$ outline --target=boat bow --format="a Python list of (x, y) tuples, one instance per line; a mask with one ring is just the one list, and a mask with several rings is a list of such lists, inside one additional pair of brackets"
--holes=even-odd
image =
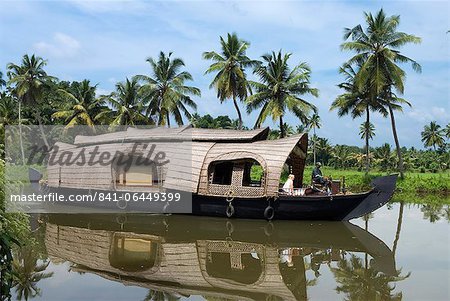
[(398, 174), (393, 175), (375, 178), (371, 183), (374, 188), (370, 194), (356, 207), (348, 214), (342, 220), (348, 220), (360, 217), (370, 213), (376, 210), (386, 204), (392, 197), (394, 193), (396, 187), (396, 183)]

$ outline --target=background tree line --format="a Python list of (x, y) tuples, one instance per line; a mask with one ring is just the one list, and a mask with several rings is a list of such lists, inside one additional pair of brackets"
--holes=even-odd
[[(232, 33), (219, 38), (219, 51), (208, 51), (203, 53), (203, 58), (212, 62), (204, 74), (214, 74), (209, 88), (216, 90), (219, 102), (232, 101), (238, 118), (201, 116), (196, 113), (197, 106), (192, 97), (201, 95), (201, 90), (188, 84), (194, 79), (185, 67), (184, 61), (170, 53), (160, 52), (157, 58), (148, 58), (149, 73), (134, 76), (116, 84), (114, 91), (107, 95), (98, 95), (97, 86), (86, 79), (80, 82), (61, 81), (45, 72), (47, 61), (35, 55), (24, 55), (20, 64), (9, 63), (6, 68), (6, 75), (0, 74), (0, 126), (19, 124), (19, 132), (26, 130), (28, 124), (40, 124), (42, 140), (48, 145), (47, 137), (42, 129), (43, 124), (62, 125), (69, 129), (77, 125), (87, 125), (94, 133), (97, 125), (157, 125), (170, 127), (172, 121), (181, 126), (187, 121), (198, 127), (212, 127), (246, 129), (238, 102), (243, 102), (247, 113), (258, 112), (253, 128), (259, 128), (269, 117), (278, 123), (278, 128), (270, 132), (269, 139), (282, 138), (299, 132), (312, 131), (313, 162), (319, 160), (326, 164), (331, 162), (338, 167), (363, 166), (367, 173), (372, 166), (399, 170), (401, 174), (410, 166), (410, 157), (400, 145), (395, 122), (395, 112), (401, 111), (404, 105), (411, 106), (410, 102), (402, 98), (406, 73), (399, 65), (409, 62), (414, 70), (420, 73), (421, 67), (417, 62), (401, 53), (399, 49), (406, 44), (420, 43), (420, 38), (397, 30), (400, 23), (400, 16), (388, 16), (381, 10), (374, 15), (365, 12), (365, 23), (345, 29), (344, 41), (341, 45), (342, 50), (351, 52), (352, 56), (339, 69), (344, 81), (337, 85), (344, 91), (332, 103), (330, 110), (336, 110), (339, 116), (349, 115), (353, 118), (364, 117), (365, 121), (360, 125), (360, 138), (366, 142), (364, 148), (357, 151), (356, 147), (335, 146), (328, 149), (326, 139), (316, 137), (316, 131), (321, 125), (317, 107), (306, 98), (318, 97), (319, 91), (310, 84), (311, 69), (306, 62), (291, 63), (291, 53), (273, 52), (262, 55), (260, 60), (249, 58), (246, 53), (251, 44)], [(375, 136), (375, 126), (371, 121), (372, 114), (379, 114), (390, 119), (394, 138), (396, 159), (380, 164), (375, 154), (380, 158), (393, 153), (388, 144), (376, 149), (370, 148), (370, 140)], [(446, 152), (449, 124), (443, 129), (433, 121), (423, 129), (422, 140), (426, 147), (432, 147), (438, 157)], [(293, 127), (284, 121), (287, 113), (293, 113), (298, 119), (298, 124)], [(441, 167), (449, 165), (443, 158), (436, 159), (432, 162)], [(258, 80), (248, 80), (248, 73), (253, 73)], [(2, 133), (0, 143), (4, 146), (5, 138)], [(20, 149), (24, 160), (23, 144)], [(429, 151), (416, 151), (421, 155)], [(425, 169), (435, 169), (426, 164)], [(354, 159), (348, 159), (351, 154)]]

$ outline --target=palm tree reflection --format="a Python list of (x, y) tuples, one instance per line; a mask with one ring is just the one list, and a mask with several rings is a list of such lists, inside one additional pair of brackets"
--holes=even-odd
[(21, 248), (14, 257), (12, 268), (15, 274), (15, 278), (13, 283), (17, 296), (17, 300), (27, 300), (39, 296), (41, 292), (37, 285), (40, 280), (53, 277), (53, 272), (46, 273), (44, 272), (49, 265), (49, 261), (45, 261), (39, 260), (39, 254), (28, 247), (29, 248)]
[(397, 275), (387, 275), (375, 270), (372, 266), (365, 267), (363, 260), (354, 254), (350, 254), (350, 258), (342, 257), (336, 268), (330, 268), (338, 284), (336, 288), (336, 292), (346, 294), (346, 300), (402, 300), (402, 292), (394, 292), (395, 286), (393, 283), (404, 280), (410, 276), (410, 273), (409, 273), (401, 277), (401, 270), (397, 270)]
[(180, 300), (180, 296), (175, 295), (170, 293), (156, 290), (149, 289), (149, 290), (146, 296), (143, 301), (173, 301)]

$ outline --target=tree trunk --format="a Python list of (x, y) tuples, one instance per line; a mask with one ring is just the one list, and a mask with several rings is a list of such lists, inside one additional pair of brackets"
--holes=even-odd
[(314, 167), (316, 164), (316, 135), (315, 126), (313, 126), (313, 155)]
[(370, 161), (369, 154), (370, 156), (369, 149), (369, 135), (368, 128), (370, 120), (369, 108), (367, 106), (366, 111), (367, 114), (366, 119), (366, 126), (365, 131), (366, 131), (365, 135), (366, 151), (366, 174), (368, 174), (370, 169)]
[(48, 141), (45, 134), (43, 126), (42, 121), (39, 110), (37, 109), (35, 109), (35, 115), (38, 121), (39, 129), (41, 133), (41, 135), (45, 145), (49, 151), (50, 147)]
[(166, 112), (167, 125), (169, 129), (171, 127), (170, 123), (170, 119), (169, 112)]
[(238, 129), (241, 130), (242, 128), (243, 121), (242, 120), (242, 116), (238, 105), (236, 99), (236, 98), (233, 94), (233, 102), (238, 115), (239, 125), (238, 124)]
[(280, 138), (284, 138), (285, 136), (283, 122), (283, 116), (280, 116), (280, 126), (279, 124), (280, 128)]
[(398, 243), (399, 240), (402, 223), (403, 215), (404, 202), (402, 200), (400, 203), (399, 214), (397, 223), (397, 227), (395, 239), (393, 245), (393, 251), (394, 259), (395, 261), (395, 257)]
[(394, 114), (391, 105), (388, 106), (391, 121), (391, 125), (394, 138), (394, 139), (396, 146), (397, 155), (399, 160), (398, 165), (398, 169), (400, 173), (400, 178), (403, 179), (404, 177), (403, 160), (400, 146), (397, 134)]
[(20, 138), (19, 138), (21, 154), (22, 158), (22, 165), (25, 165), (25, 157), (23, 145), (22, 125), (21, 112), (21, 105), (22, 101), (20, 99), (19, 102), (19, 106), (18, 110), (19, 132)]

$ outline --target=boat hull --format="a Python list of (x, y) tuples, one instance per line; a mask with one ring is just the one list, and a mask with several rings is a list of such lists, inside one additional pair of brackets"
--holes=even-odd
[[(231, 203), (234, 209), (231, 217), (238, 218), (274, 219), (287, 220), (322, 220), (339, 221), (348, 220), (368, 214), (383, 206), (392, 198), (395, 188), (397, 175), (381, 177), (375, 179), (372, 184), (374, 188), (370, 191), (365, 193), (332, 195), (293, 196), (281, 195), (277, 198), (240, 199), (236, 198)], [(227, 217), (227, 210), (229, 203), (224, 197), (216, 197), (196, 195), (193, 198), (193, 214), (198, 215), (223, 217)], [(266, 211), (269, 206), (273, 208), (273, 212)]]
[[(275, 198), (271, 197), (243, 198), (235, 198), (231, 200), (221, 196), (209, 196), (196, 194), (192, 194), (192, 215), (248, 219), (312, 220), (346, 221), (370, 213), (384, 205), (391, 199), (395, 189), (397, 175), (376, 178), (372, 184), (374, 188), (366, 193), (330, 195), (318, 195), (298, 196), (280, 195)], [(126, 213), (139, 212), (174, 213), (166, 203), (153, 203), (151, 210), (146, 202), (124, 202), (120, 203), (100, 202), (80, 203), (88, 210), (95, 209), (120, 211)], [(86, 189), (51, 188), (51, 191), (63, 194), (86, 194)], [(62, 213), (66, 211), (53, 208), (49, 212), (56, 212)], [(68, 205), (74, 206), (81, 205), (78, 203), (72, 203)], [(89, 190), (90, 195), (96, 192)]]

